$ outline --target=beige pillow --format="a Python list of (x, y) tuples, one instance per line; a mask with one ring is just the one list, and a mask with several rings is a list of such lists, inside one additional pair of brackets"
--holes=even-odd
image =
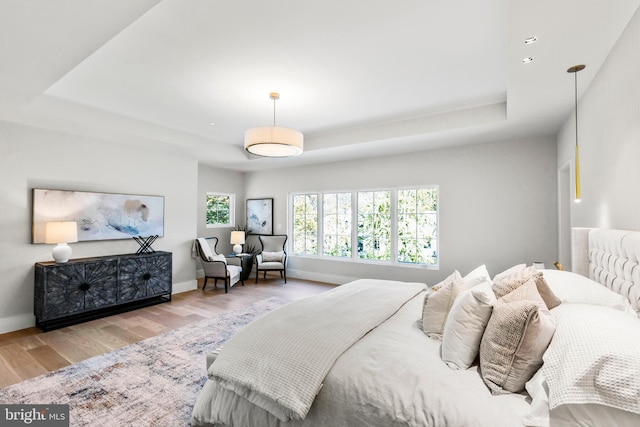
[(262, 254), (262, 261), (265, 262), (282, 262), (284, 255), (284, 251), (270, 252), (263, 251)]
[[(441, 339), (447, 317), (450, 309), (458, 294), (467, 289), (464, 280), (457, 270), (443, 281), (429, 289), (424, 299), (422, 317), (424, 333), (430, 337), (436, 339)], [(436, 287), (436, 291), (432, 290)]]
[(530, 280), (496, 302), (480, 344), (480, 369), (483, 380), (494, 394), (509, 392), (521, 392), (527, 382), (542, 365), (542, 357), (548, 346), (555, 331), (555, 321), (545, 305), (537, 290), (535, 279)]
[(512, 267), (500, 273), (496, 274), (492, 280), (494, 284), (500, 284), (504, 280), (509, 278), (515, 275), (520, 274), (525, 270), (527, 264), (519, 264)]
[(498, 299), (508, 294), (532, 279), (534, 280), (539, 294), (545, 304), (546, 308), (551, 309), (558, 305), (562, 302), (553, 292), (543, 277), (542, 273), (536, 270), (533, 266), (521, 268), (523, 265), (514, 267), (494, 277), (493, 290)]

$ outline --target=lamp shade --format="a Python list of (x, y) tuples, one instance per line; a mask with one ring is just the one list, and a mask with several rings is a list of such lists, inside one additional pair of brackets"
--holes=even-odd
[(230, 243), (234, 245), (233, 248), (233, 253), (238, 254), (242, 253), (242, 247), (241, 245), (245, 243), (245, 232), (243, 231), (231, 231)]
[(232, 244), (244, 244), (245, 242), (245, 232), (243, 231), (231, 231), (231, 235), (230, 242)]
[(55, 222), (47, 222), (45, 225), (45, 243), (52, 244), (56, 244), (52, 252), (52, 256), (57, 263), (67, 263), (72, 254), (72, 249), (66, 244), (68, 243), (78, 242), (77, 231), (77, 223), (74, 221), (57, 221)]
[(74, 221), (56, 221), (54, 222), (47, 222), (45, 226), (45, 243), (50, 244), (69, 243), (78, 242), (77, 227), (77, 223)]
[(297, 156), (303, 152), (304, 137), (302, 133), (296, 130), (284, 127), (276, 126), (264, 126), (248, 129), (245, 133), (244, 146), (246, 151), (252, 154), (265, 157), (286, 157)]

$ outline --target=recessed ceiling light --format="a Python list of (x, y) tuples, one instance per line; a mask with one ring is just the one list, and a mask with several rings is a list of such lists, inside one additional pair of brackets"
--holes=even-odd
[(537, 40), (538, 40), (536, 36), (533, 36), (526, 39), (525, 39), (524, 43), (527, 44), (531, 44), (537, 42)]
[(213, 122), (208, 123), (212, 126), (217, 125), (215, 124), (217, 123)]
[(534, 61), (534, 58), (532, 57), (527, 57), (522, 60), (522, 63), (525, 64), (530, 63)]

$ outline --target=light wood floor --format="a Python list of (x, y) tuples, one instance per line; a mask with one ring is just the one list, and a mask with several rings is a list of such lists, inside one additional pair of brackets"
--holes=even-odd
[(201, 290), (203, 280), (199, 280), (197, 290), (173, 295), (171, 302), (141, 309), (47, 332), (43, 332), (36, 328), (31, 328), (0, 335), (0, 387), (4, 387), (136, 342), (203, 319), (213, 317), (273, 296), (280, 296), (295, 299), (322, 292), (335, 287), (329, 284), (299, 280), (288, 278), (286, 285), (277, 276), (267, 277), (266, 281), (262, 277), (256, 285), (253, 280), (245, 281), (244, 287), (239, 284), (230, 289), (228, 294), (224, 293), (223, 285), (219, 283), (216, 290), (210, 281), (205, 292)]

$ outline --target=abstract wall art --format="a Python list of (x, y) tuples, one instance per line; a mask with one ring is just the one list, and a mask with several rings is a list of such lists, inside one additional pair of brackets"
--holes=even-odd
[(32, 243), (45, 243), (45, 223), (51, 221), (76, 221), (78, 225), (78, 241), (128, 239), (134, 236), (164, 236), (164, 196), (121, 194), (45, 189), (33, 189), (32, 195), (33, 205)]
[(246, 205), (247, 227), (250, 234), (263, 235), (273, 235), (273, 198), (264, 198), (262, 199), (247, 199)]

